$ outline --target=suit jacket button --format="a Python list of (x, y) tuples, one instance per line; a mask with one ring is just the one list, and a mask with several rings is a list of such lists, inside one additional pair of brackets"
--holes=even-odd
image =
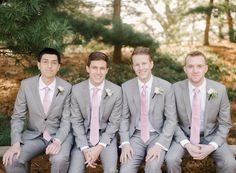
[(46, 121), (47, 121), (47, 118), (43, 119)]
[(191, 126), (187, 127), (190, 129), (191, 129)]

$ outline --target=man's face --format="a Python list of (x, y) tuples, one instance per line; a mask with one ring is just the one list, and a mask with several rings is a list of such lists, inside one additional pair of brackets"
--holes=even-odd
[(86, 66), (86, 70), (89, 74), (89, 78), (91, 82), (94, 86), (99, 86), (105, 79), (106, 75), (108, 72), (107, 62), (103, 60), (94, 60), (93, 62), (92, 60), (90, 66)]
[(150, 59), (148, 55), (142, 54), (137, 54), (136, 56), (135, 54), (132, 58), (133, 65), (132, 65), (135, 72), (140, 81), (144, 82), (145, 83), (151, 78), (153, 65), (153, 61), (151, 60)]
[(57, 56), (52, 54), (44, 54), (41, 59), (41, 61), (37, 63), (38, 67), (39, 71), (40, 69), (41, 75), (44, 78), (51, 79), (49, 78), (54, 78), (59, 70), (60, 68), (60, 64), (58, 62)]
[(195, 86), (199, 86), (203, 83), (205, 75), (208, 69), (208, 65), (207, 67), (204, 57), (200, 56), (194, 56), (190, 57), (187, 57), (186, 61), (186, 65), (184, 66), (184, 70), (190, 82)]

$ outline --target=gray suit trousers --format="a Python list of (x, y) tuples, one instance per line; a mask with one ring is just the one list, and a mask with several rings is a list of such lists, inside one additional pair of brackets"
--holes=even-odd
[[(44, 152), (48, 144), (42, 137), (39, 137), (35, 139), (30, 139), (24, 140), (24, 144), (21, 145), (21, 151), (19, 159), (17, 161), (14, 157), (12, 165), (9, 165), (5, 167), (7, 173), (27, 173), (26, 166), (25, 168), (25, 163), (40, 154)], [(50, 155), (49, 159), (51, 163), (51, 173), (67, 173), (69, 165), (70, 159), (70, 152), (72, 144), (72, 136), (71, 134), (67, 136), (66, 140), (62, 143), (60, 152), (58, 154), (54, 155)]]
[[(140, 136), (141, 134), (139, 130), (136, 130), (130, 140), (131, 147), (133, 148), (134, 154), (132, 159), (127, 161), (126, 163), (121, 164), (120, 173), (137, 173), (140, 165), (145, 158), (147, 152), (152, 146), (156, 145), (154, 141), (158, 137), (158, 133), (154, 132), (151, 132), (150, 135), (150, 139), (145, 143), (141, 140)], [(160, 173), (162, 172), (161, 168), (164, 160), (165, 154), (166, 152), (163, 150), (161, 150), (160, 156), (151, 161), (146, 162), (145, 165), (145, 173)]]
[[(212, 157), (216, 163), (217, 167), (216, 172), (219, 173), (236, 173), (236, 163), (235, 159), (232, 154), (226, 142), (222, 145), (223, 146), (218, 147), (215, 151), (210, 154), (210, 157)], [(175, 142), (177, 141), (173, 141), (169, 150), (167, 153), (166, 158), (167, 167), (168, 173), (181, 173), (182, 171), (181, 167), (182, 159), (187, 150), (180, 145), (182, 144)]]
[[(104, 173), (116, 173), (117, 171), (117, 161), (118, 157), (117, 150), (117, 142), (116, 138), (114, 138), (111, 143), (104, 148), (100, 155), (100, 159), (102, 163)], [(85, 171), (85, 159), (83, 154), (81, 150), (74, 145), (74, 146), (71, 153), (71, 160), (70, 164), (69, 173), (84, 173)]]

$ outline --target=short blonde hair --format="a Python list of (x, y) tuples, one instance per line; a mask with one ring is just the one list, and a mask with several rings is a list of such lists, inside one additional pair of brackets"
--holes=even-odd
[(146, 47), (144, 47), (138, 46), (140, 47), (136, 47), (133, 52), (131, 56), (131, 63), (132, 61), (132, 57), (135, 55), (148, 55), (150, 59), (150, 61), (153, 61), (152, 55), (150, 49)]

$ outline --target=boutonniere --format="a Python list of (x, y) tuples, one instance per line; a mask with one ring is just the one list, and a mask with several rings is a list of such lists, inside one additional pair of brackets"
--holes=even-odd
[(113, 94), (112, 91), (110, 89), (105, 89), (106, 94), (104, 98), (106, 98), (108, 95), (109, 97)]
[(164, 89), (157, 87), (156, 86), (154, 90), (154, 94), (152, 98), (152, 100), (155, 96), (156, 95), (162, 95), (164, 93)]
[(212, 97), (212, 99), (216, 97), (217, 97), (218, 94), (216, 90), (212, 88), (211, 88), (207, 91), (208, 99), (209, 101)]
[(63, 94), (65, 90), (62, 86), (58, 86), (57, 88), (58, 92), (57, 91), (56, 97), (59, 93), (62, 94)]

